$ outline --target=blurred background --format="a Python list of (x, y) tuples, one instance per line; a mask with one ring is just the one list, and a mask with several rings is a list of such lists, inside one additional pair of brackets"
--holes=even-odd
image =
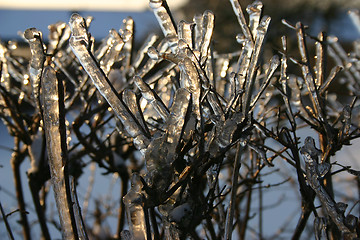
[[(93, 16), (94, 20), (90, 29), (91, 33), (97, 40), (106, 36), (111, 28), (119, 28), (123, 18), (130, 16), (134, 18), (136, 26), (136, 40), (141, 42), (150, 31), (161, 31), (148, 5), (148, 0), (104, 0), (74, 1), (70, 0), (52, 1), (41, 0), (31, 1), (22, 0), (18, 1), (0, 0), (0, 37), (3, 41), (20, 38), (19, 34), (30, 27), (35, 27), (42, 31), (45, 39), (47, 39), (47, 26), (58, 21), (68, 22), (72, 12), (78, 12), (83, 16)], [(311, 31), (316, 34), (320, 31), (326, 31), (330, 35), (337, 35), (341, 41), (347, 42), (358, 38), (359, 34), (354, 27), (347, 14), (347, 10), (354, 8), (360, 8), (360, 0), (324, 0), (320, 1), (314, 0), (295, 0), (291, 1), (279, 0), (264, 0), (264, 14), (272, 17), (272, 25), (269, 37), (283, 35), (286, 27), (281, 24), (281, 19), (285, 19), (294, 24), (298, 21), (302, 21), (306, 25), (311, 26)], [(234, 36), (241, 31), (231, 7), (230, 1), (224, 0), (167, 0), (168, 4), (174, 15), (176, 21), (183, 19), (190, 22), (195, 14), (203, 13), (206, 9), (214, 12), (216, 17), (215, 38), (216, 48), (220, 53), (236, 47)], [(246, 13), (245, 7), (253, 1), (249, 0), (241, 0), (240, 3)]]

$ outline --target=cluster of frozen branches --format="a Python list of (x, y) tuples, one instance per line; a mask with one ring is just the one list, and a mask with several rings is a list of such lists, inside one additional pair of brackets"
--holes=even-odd
[[(216, 20), (211, 10), (195, 16), (192, 22), (174, 21), (165, 0), (150, 0), (150, 5), (165, 37), (150, 35), (136, 52), (133, 48), (134, 23), (131, 18), (124, 19), (119, 31), (111, 29), (108, 36), (97, 44), (88, 31), (92, 19), (73, 14), (68, 24), (60, 22), (49, 26), (49, 43), (42, 42), (42, 33), (34, 28), (25, 31), (24, 36), (30, 45), (31, 59), (13, 56), (16, 43), (0, 44), (1, 78), (0, 90), (1, 109), (0, 116), (14, 140), (14, 147), (11, 161), (24, 239), (32, 239), (21, 182), (20, 165), (27, 158), (32, 163), (27, 175), (34, 205), (43, 238), (51, 239), (48, 227), (51, 221), (46, 213), (46, 202), (49, 180), (52, 184), (60, 221), (59, 228), (64, 239), (78, 239), (99, 238), (82, 213), (76, 190), (77, 180), (88, 163), (95, 163), (109, 174), (117, 174), (121, 180), (121, 193), (119, 197), (117, 231), (107, 238), (126, 239), (230, 239), (234, 233), (241, 240), (250, 232), (263, 239), (261, 194), (254, 195), (255, 188), (262, 191), (262, 176), (283, 163), (294, 169), (296, 175), (291, 178), (301, 195), (300, 217), (296, 226), (287, 226), (287, 230), (291, 229), (293, 239), (299, 239), (305, 228), (311, 226), (316, 239), (353, 239), (360, 235), (358, 216), (346, 210), (347, 204), (336, 199), (334, 176), (345, 172), (353, 177), (351, 181), (357, 184), (359, 172), (334, 160), (333, 156), (352, 140), (359, 137), (360, 43), (355, 41), (353, 51), (347, 54), (335, 37), (321, 33), (316, 37), (308, 35), (304, 25), (284, 22), (296, 35), (299, 55), (289, 56), (286, 36), (281, 37), (281, 46), (274, 56), (270, 55), (264, 43), (271, 18), (262, 14), (263, 3), (256, 1), (246, 8), (246, 18), (238, 0), (229, 0), (242, 30), (236, 37), (240, 51), (221, 55), (215, 51), (212, 36)], [(298, 131), (305, 127), (311, 128), (316, 134), (305, 139), (298, 138)], [(260, 226), (256, 230), (248, 227), (253, 213), (260, 215)], [(340, 83), (347, 97), (341, 98), (328, 88)], [(309, 40), (314, 43), (315, 61), (311, 59), (307, 44)], [(355, 10), (349, 14), (360, 29), (360, 16)], [(12, 238), (12, 231), (2, 210), (3, 219)], [(251, 205), (255, 196), (260, 203), (258, 209)], [(96, 222), (101, 225), (101, 212)], [(315, 220), (310, 222), (311, 214)]]

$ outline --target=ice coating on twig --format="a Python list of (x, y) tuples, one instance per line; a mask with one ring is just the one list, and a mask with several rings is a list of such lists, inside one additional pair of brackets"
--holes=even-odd
[(267, 16), (264, 16), (261, 21), (257, 29), (257, 33), (254, 48), (255, 49), (253, 53), (250, 61), (249, 68), (247, 73), (246, 84), (245, 88), (246, 90), (244, 97), (244, 115), (247, 115), (250, 107), (251, 97), (251, 96), (253, 89), (255, 78), (255, 74), (256, 66), (257, 66), (261, 51), (263, 45), (266, 32), (270, 23), (271, 18)]
[[(158, 42), (156, 35), (150, 35), (136, 52), (133, 42), (134, 22), (131, 18), (125, 19), (119, 31), (111, 30), (109, 35), (99, 45), (86, 30), (91, 19), (72, 19), (70, 46), (66, 45), (71, 31), (69, 25), (55, 24), (51, 27), (52, 42), (46, 47), (51, 55), (46, 60), (46, 64), (53, 67), (61, 76), (66, 86), (65, 112), (76, 116), (74, 124), (70, 123), (66, 130), (73, 134), (68, 135), (72, 156), (90, 153), (91, 161), (96, 163), (108, 173), (119, 173), (125, 190), (120, 194), (125, 195), (128, 171), (139, 172), (126, 198), (129, 225), (121, 218), (122, 206), (119, 210), (119, 222), (117, 235), (127, 239), (134, 239), (134, 231), (142, 238), (160, 239), (159, 229), (164, 237), (169, 239), (204, 238), (219, 239), (223, 233), (230, 238), (234, 227), (247, 231), (241, 224), (247, 224), (253, 210), (251, 192), (256, 189), (261, 193), (268, 185), (260, 185), (266, 174), (261, 170), (273, 165), (275, 157), (281, 158), (296, 168), (299, 180), (303, 215), (307, 211), (306, 206), (318, 219), (317, 210), (312, 205), (313, 190), (304, 178), (305, 166), (299, 162), (299, 145), (303, 139), (297, 135), (297, 130), (306, 125), (319, 134), (322, 151), (316, 149), (314, 142), (307, 140), (302, 153), (309, 163), (316, 164), (313, 171), (320, 183), (330, 180), (337, 172), (331, 172), (330, 156), (358, 135), (357, 121), (359, 108), (357, 101), (360, 44), (355, 46), (356, 50), (348, 54), (339, 45), (337, 39), (321, 33), (316, 37), (310, 36), (300, 24), (296, 27), (287, 22), (289, 27), (298, 31), (300, 61), (287, 47), (287, 39), (282, 37), (281, 64), (279, 57), (266, 50), (263, 59), (261, 54), (270, 19), (262, 16), (262, 2), (255, 1), (247, 8), (244, 16), (238, 1), (231, 1), (243, 33), (237, 34), (238, 50), (230, 53), (218, 53), (213, 43), (214, 15), (209, 11), (195, 16), (191, 22), (181, 21), (175, 25), (165, 1), (154, 0), (150, 2), (166, 36)], [(0, 86), (1, 101), (7, 106), (0, 116), (6, 119), (17, 115), (10, 100), (19, 95), (18, 103), (30, 103), (32, 115), (35, 106), (32, 102), (31, 91), (21, 84), (27, 81), (26, 71), (27, 61), (12, 56), (11, 44), (0, 49), (3, 80), (8, 80)], [(39, 113), (22, 121), (6, 122), (9, 128), (16, 137), (30, 136), (30, 141), (26, 143), (30, 155), (34, 155), (36, 140), (35, 132), (42, 128), (42, 123), (35, 120)], [(342, 102), (349, 99), (337, 99), (329, 85), (339, 77), (343, 80), (351, 79), (351, 83), (345, 87), (355, 98), (346, 108)], [(245, 211), (241, 221), (235, 221), (234, 217), (225, 218), (225, 209), (234, 216), (240, 212), (235, 204), (243, 199), (247, 199), (249, 211)], [(316, 51), (315, 66), (307, 54), (305, 38), (315, 39)], [(325, 68), (326, 48), (337, 64), (328, 76)], [(343, 219), (345, 226), (352, 230), (356, 228), (357, 222), (354, 216), (349, 215)], [(345, 204), (334, 203), (339, 214), (344, 214)], [(343, 168), (339, 171), (359, 175), (356, 170)], [(28, 171), (31, 175), (36, 167), (36, 157), (30, 156), (34, 167)], [(273, 147), (271, 141), (276, 141), (282, 148)], [(296, 64), (288, 67), (288, 60), (292, 60)], [(299, 65), (302, 71), (291, 73)], [(130, 231), (121, 231), (124, 226), (129, 226)], [(317, 115), (324, 110), (324, 119)], [(261, 225), (258, 231), (260, 239), (262, 234)], [(199, 232), (199, 225), (207, 226)], [(240, 155), (235, 146), (241, 147)], [(322, 163), (318, 164), (319, 159), (322, 154)], [(260, 194), (259, 205), (263, 201)]]
[(321, 86), (319, 89), (319, 93), (320, 95), (324, 94), (324, 93), (327, 89), (331, 83), (336, 77), (337, 75), (343, 68), (339, 66), (336, 66), (332, 68), (327, 79), (326, 80)]
[(6, 58), (6, 55), (8, 55), (8, 52), (6, 47), (0, 41), (0, 60), (2, 64), (1, 69), (1, 83), (5, 88), (8, 91), (10, 91), (11, 87), (10, 82), (10, 76), (8, 66), (8, 62)]
[(117, 59), (125, 43), (123, 39), (120, 36), (115, 29), (111, 29), (109, 34), (111, 35), (113, 40), (111, 42), (107, 51), (104, 55), (100, 62), (100, 66), (103, 70), (106, 76), (107, 75), (108, 75), (112, 66)]
[(250, 106), (250, 111), (252, 111), (256, 103), (259, 99), (261, 95), (269, 84), (272, 77), (275, 71), (279, 65), (280, 63), (279, 57), (276, 54), (270, 61), (270, 66), (268, 70), (267, 71), (266, 76), (262, 85), (258, 93), (253, 99)]
[(236, 154), (234, 164), (234, 169), (232, 177), (233, 181), (232, 184), (231, 193), (231, 197), (226, 217), (225, 234), (225, 239), (231, 240), (232, 239), (233, 227), (234, 211), (236, 203), (236, 195), (238, 184), (239, 168), (240, 170), (241, 164), (241, 153), (243, 150), (243, 146), (239, 143), (238, 142), (237, 147)]
[(134, 76), (134, 81), (137, 86), (140, 90), (142, 94), (143, 97), (153, 106), (156, 111), (165, 122), (168, 119), (169, 115), (169, 111), (163, 102), (160, 98), (150, 87), (147, 83), (143, 81), (143, 79), (138, 76)]
[(141, 126), (146, 132), (149, 136), (150, 135), (149, 131), (145, 122), (142, 112), (138, 103), (137, 97), (135, 93), (132, 91), (128, 89), (125, 89), (122, 94), (122, 98), (125, 104), (133, 115), (137, 120)]
[(72, 206), (69, 205), (71, 197), (67, 189), (71, 187), (66, 185), (68, 182), (66, 174), (65, 175), (67, 161), (65, 141), (64, 119), (61, 119), (60, 115), (61, 107), (58, 105), (62, 102), (59, 98), (58, 82), (55, 71), (49, 66), (44, 69), (42, 80), (42, 90), (43, 88), (42, 100), (44, 116), (45, 136), (46, 136), (51, 178), (60, 219), (60, 221), (62, 228), (62, 235), (64, 239), (77, 239), (77, 231), (75, 222), (71, 213)]
[(30, 66), (30, 79), (32, 84), (33, 92), (33, 96), (35, 100), (38, 105), (38, 108), (40, 108), (39, 102), (40, 86), (40, 81), (44, 63), (45, 59), (45, 57), (43, 45), (41, 37), (41, 32), (34, 28), (30, 28), (25, 31), (24, 36), (28, 41), (29, 43), (32, 56)]
[(114, 41), (114, 34), (112, 34), (113, 29), (112, 28), (109, 32), (109, 34), (103, 39), (102, 40), (99, 46), (96, 50), (94, 54), (94, 57), (98, 60), (100, 60), (112, 45)]
[(59, 21), (58, 23), (52, 24), (48, 26), (49, 32), (49, 42), (47, 50), (47, 54), (52, 55), (53, 55), (58, 48), (62, 42), (60, 42), (62, 36), (65, 32), (66, 24), (63, 22)]
[(318, 34), (318, 39), (320, 40), (315, 43), (316, 47), (316, 63), (315, 67), (316, 81), (316, 87), (318, 88), (322, 85), (324, 81), (325, 67), (326, 45), (325, 47), (326, 34), (323, 32), (322, 32)]
[(133, 174), (131, 182), (131, 188), (128, 193), (124, 196), (123, 200), (125, 204), (126, 208), (129, 226), (132, 237), (131, 239), (138, 240), (143, 240), (147, 239), (146, 230), (144, 202), (144, 198), (141, 192), (142, 184), (139, 175)]
[(360, 31), (360, 15), (359, 10), (353, 9), (351, 11), (350, 9), (348, 13), (350, 17), (358, 31), (359, 33)]
[(248, 26), (240, 4), (238, 0), (230, 0), (232, 6), (235, 14), (237, 15), (238, 21), (245, 37), (249, 42), (250, 40), (250, 44), (253, 45), (253, 37)]
[(146, 177), (148, 184), (158, 190), (166, 190), (171, 183), (172, 175), (171, 169), (173, 168), (172, 164), (176, 156), (176, 149), (182, 136), (186, 116), (191, 99), (190, 94), (185, 88), (178, 89), (174, 98), (174, 102), (170, 110), (170, 114), (165, 124), (166, 132), (158, 138), (154, 138), (150, 144), (145, 154), (147, 173)]
[(176, 51), (174, 46), (175, 42), (174, 42), (177, 37), (176, 29), (172, 20), (171, 14), (167, 6), (167, 4), (165, 0), (150, 0), (149, 5), (151, 7), (164, 35), (168, 40), (173, 53)]
[[(319, 173), (318, 157), (321, 153), (315, 146), (315, 142), (313, 138), (307, 136), (304, 146), (299, 150), (304, 157), (306, 165), (305, 167), (306, 173), (307, 182), (316, 193), (323, 207), (342, 233), (350, 237), (356, 237), (356, 233), (349, 230), (345, 223), (344, 213), (339, 210), (338, 206), (334, 200), (330, 197), (321, 183), (319, 179), (322, 177)], [(321, 172), (327, 172), (328, 167), (325, 167), (326, 171), (319, 171)]]
[(256, 38), (257, 27), (258, 27), (260, 20), (262, 9), (263, 5), (261, 1), (254, 1), (252, 4), (247, 6), (246, 11), (248, 12), (249, 16), (249, 27), (253, 36)]
[(202, 29), (203, 29), (202, 34), (202, 39), (200, 47), (200, 64), (203, 65), (207, 59), (208, 57), (208, 53), (211, 41), (212, 35), (214, 29), (214, 25), (215, 19), (214, 14), (210, 11), (205, 11), (203, 15), (203, 19), (202, 24), (203, 24)]
[(121, 29), (119, 31), (123, 39), (126, 43), (123, 47), (124, 48), (123, 55), (124, 53), (124, 57), (123, 61), (124, 63), (123, 65), (128, 72), (131, 64), (131, 52), (133, 45), (134, 25), (134, 21), (131, 17), (127, 17), (127, 18), (123, 20)]
[(192, 95), (193, 105), (194, 111), (197, 116), (198, 119), (200, 119), (200, 101), (201, 85), (197, 70), (190, 58), (186, 57), (179, 63), (179, 67), (182, 74), (182, 79), (180, 79), (180, 83), (182, 87), (186, 88)]
[(179, 39), (183, 39), (190, 47), (193, 47), (193, 42), (192, 35), (194, 24), (195, 23), (190, 23), (183, 20), (180, 20), (178, 26), (178, 34)]
[(148, 145), (149, 141), (145, 131), (134, 117), (129, 111), (127, 107), (123, 102), (121, 98), (111, 84), (102, 70), (98, 66), (91, 54), (87, 48), (88, 41), (86, 28), (84, 28), (83, 19), (79, 14), (73, 14), (70, 21), (70, 25), (72, 30), (72, 35), (70, 39), (70, 45), (73, 51), (88, 74), (96, 87), (107, 101), (123, 124), (128, 134), (134, 138), (134, 142), (140, 149), (144, 149)]
[(132, 65), (134, 68), (138, 68), (144, 57), (147, 52), (148, 54), (148, 50), (153, 46), (153, 44), (157, 41), (158, 37), (156, 34), (150, 34), (147, 38), (144, 43), (140, 48), (132, 64)]

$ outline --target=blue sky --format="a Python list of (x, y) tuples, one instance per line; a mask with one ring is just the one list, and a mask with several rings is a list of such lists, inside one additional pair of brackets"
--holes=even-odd
[[(73, 11), (47, 11), (25, 10), (6, 10), (0, 9), (0, 39), (4, 40), (15, 39), (19, 39), (18, 32), (22, 32), (31, 27), (34, 27), (42, 31), (45, 39), (47, 38), (48, 32), (47, 26), (59, 21), (68, 22)], [(135, 20), (135, 29), (136, 33), (135, 39), (143, 39), (151, 29), (158, 28), (156, 20), (152, 12), (149, 9), (148, 11), (138, 12), (126, 12), (82, 11), (78, 11), (84, 17), (89, 16), (93, 16), (94, 18), (89, 30), (96, 39), (101, 39), (106, 36), (111, 28), (119, 30), (123, 18), (130, 16)]]

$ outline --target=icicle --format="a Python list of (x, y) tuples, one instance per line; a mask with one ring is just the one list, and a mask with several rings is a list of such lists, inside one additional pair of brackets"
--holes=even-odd
[(275, 71), (279, 65), (280, 63), (279, 57), (276, 54), (270, 61), (270, 66), (268, 70), (267, 71), (265, 79), (261, 86), (261, 87), (258, 93), (254, 98), (250, 105), (250, 112), (252, 112), (257, 102), (261, 95), (269, 84), (272, 77)]
[(177, 38), (177, 35), (175, 27), (172, 20), (171, 14), (167, 6), (167, 4), (165, 0), (150, 0), (149, 5), (152, 9), (157, 20), (161, 28), (164, 35), (169, 41), (170, 46), (172, 51), (172, 53), (176, 54), (175, 42)]
[(257, 30), (257, 28), (259, 24), (263, 5), (261, 1), (254, 1), (252, 4), (247, 6), (246, 10), (249, 15), (249, 27), (253, 37), (256, 38)]
[(325, 67), (325, 61), (326, 47), (323, 45), (325, 44), (324, 42), (326, 39), (325, 33), (324, 32), (320, 32), (318, 36), (319, 41), (318, 41), (315, 43), (316, 47), (316, 64), (315, 68), (316, 78), (316, 86), (317, 88), (322, 85), (324, 81)]
[(69, 40), (71, 33), (70, 26), (67, 24), (65, 24), (65, 26), (62, 31), (62, 33), (59, 40), (58, 45), (57, 47), (59, 48), (63, 47), (65, 43)]
[(30, 46), (31, 53), (32, 55), (30, 63), (30, 67), (29, 71), (30, 75), (30, 79), (32, 84), (33, 92), (33, 96), (37, 105), (37, 106), (40, 111), (39, 93), (40, 95), (40, 81), (44, 63), (45, 59), (45, 57), (42, 40), (41, 39), (41, 32), (34, 28), (30, 28), (25, 31), (24, 36), (28, 41)]
[(119, 31), (123, 39), (126, 43), (123, 47), (123, 55), (124, 53), (123, 65), (127, 71), (128, 71), (131, 65), (131, 58), (133, 43), (134, 25), (134, 21), (131, 17), (127, 17), (127, 18), (123, 20), (123, 24), (120, 30)]
[(170, 143), (174, 143), (176, 144), (179, 142), (185, 121), (185, 117), (189, 106), (191, 101), (190, 100), (190, 93), (186, 90), (182, 88), (181, 88), (177, 90), (177, 91), (174, 98), (174, 102), (170, 110), (170, 115), (166, 123), (166, 125), (165, 129), (167, 129), (166, 134), (166, 142)]
[(102, 40), (99, 46), (96, 51), (95, 50), (94, 57), (98, 60), (100, 60), (108, 50), (113, 43), (114, 41), (113, 36), (114, 38), (114, 34), (112, 34), (113, 29), (112, 28), (109, 32), (109, 34), (103, 39)]
[(203, 15), (199, 14), (196, 14), (193, 20), (195, 24), (194, 29), (194, 43), (193, 41), (194, 47), (193, 45), (194, 50), (198, 51), (200, 50), (202, 35), (203, 27), (202, 29), (203, 23)]
[(210, 105), (212, 110), (213, 110), (216, 117), (220, 117), (220, 118), (224, 116), (224, 111), (221, 104), (218, 99), (216, 95), (213, 91), (209, 91), (206, 96), (208, 101)]
[(1, 85), (3, 85), (6, 91), (9, 92), (11, 91), (10, 76), (10, 74), (8, 68), (8, 62), (6, 58), (6, 56), (8, 53), (8, 51), (6, 47), (0, 41), (0, 52), (1, 70)]
[(308, 52), (307, 50), (305, 38), (304, 27), (299, 21), (296, 25), (298, 44), (299, 51), (302, 59), (301, 70), (302, 68), (303, 77), (305, 80), (306, 85), (310, 94), (310, 96), (313, 106), (313, 111), (315, 111), (315, 115), (319, 117), (320, 120), (324, 121), (324, 118), (322, 108), (320, 104), (319, 97), (316, 84), (312, 74), (310, 71), (309, 62)]
[(193, 48), (192, 31), (192, 29), (194, 25), (194, 23), (190, 23), (183, 20), (181, 20), (178, 25), (178, 29), (179, 39), (183, 39), (187, 44), (190, 48)]
[(341, 141), (348, 137), (350, 133), (351, 121), (352, 110), (350, 106), (348, 105), (347, 105), (343, 108), (342, 115), (342, 119), (343, 117), (342, 123), (343, 125), (341, 129), (338, 134), (339, 136), (339, 141)]
[(208, 54), (212, 36), (214, 27), (214, 22), (215, 18), (213, 13), (210, 11), (205, 11), (203, 15), (203, 19), (202, 24), (203, 24), (202, 29), (203, 27), (202, 34), (202, 38), (200, 48), (200, 65), (203, 65), (208, 58), (209, 57)]
[(243, 112), (245, 116), (247, 116), (249, 112), (250, 103), (255, 79), (255, 71), (258, 65), (258, 62), (263, 45), (264, 41), (265, 35), (267, 31), (271, 18), (267, 16), (264, 16), (261, 21), (257, 30), (257, 34), (255, 43), (254, 47), (254, 51), (252, 55), (246, 77), (246, 83), (244, 101), (244, 107)]
[(311, 74), (309, 64), (309, 60), (307, 48), (305, 38), (304, 27), (302, 23), (300, 22), (299, 21), (296, 25), (297, 34), (298, 44), (299, 51), (302, 59), (301, 67), (303, 75), (303, 78), (306, 79), (307, 75)]
[(308, 136), (305, 140), (304, 145), (300, 150), (300, 153), (304, 155), (307, 162), (313, 162), (313, 161), (317, 162), (318, 159), (322, 152), (315, 147), (315, 142), (313, 138), (309, 137)]
[(33, 137), (31, 145), (28, 147), (30, 162), (31, 166), (27, 171), (27, 175), (29, 176), (36, 173), (39, 173), (41, 166), (39, 166), (41, 162), (40, 160), (41, 158), (42, 144), (43, 138), (43, 132), (41, 129), (40, 132), (39, 130), (35, 136)]
[(49, 25), (48, 27), (49, 31), (49, 41), (47, 50), (47, 54), (52, 55), (54, 54), (56, 49), (58, 49), (61, 37), (66, 26), (66, 23), (62, 22), (57, 22), (57, 23)]
[[(335, 53), (339, 59), (340, 58), (341, 63), (336, 62), (338, 65), (343, 66), (345, 67), (343, 68), (347, 70), (352, 74), (348, 74), (347, 77), (348, 77), (352, 80), (358, 85), (358, 81), (354, 79), (360, 79), (360, 70), (356, 69), (355, 65), (351, 60), (346, 52), (343, 48), (338, 42), (338, 38), (333, 36), (326, 37), (328, 42), (331, 47), (329, 49), (329, 54), (334, 57), (334, 53)], [(333, 54), (332, 51), (334, 52)]]
[(134, 81), (137, 86), (140, 90), (142, 94), (143, 97), (154, 107), (155, 111), (159, 114), (161, 118), (165, 121), (168, 119), (169, 115), (169, 111), (158, 95), (153, 91), (147, 83), (142, 80), (143, 79), (135, 75), (134, 80)]
[(309, 91), (311, 100), (312, 100), (313, 108), (315, 112), (315, 116), (318, 116), (320, 120), (324, 121), (324, 118), (318, 95), (318, 92), (315, 85), (315, 82), (312, 75), (311, 74), (307, 74), (309, 75), (306, 75), (305, 82)]
[(138, 104), (137, 98), (135, 93), (132, 91), (128, 89), (126, 89), (123, 91), (123, 95), (122, 97), (125, 104), (129, 109), (133, 115), (137, 120), (140, 124), (143, 129), (145, 130), (148, 135), (150, 135), (150, 134), (145, 121), (141, 110)]
[(145, 148), (149, 144), (149, 140), (145, 130), (141, 126), (130, 112), (107, 78), (102, 70), (98, 66), (91, 54), (87, 49), (88, 43), (88, 34), (85, 27), (83, 18), (77, 14), (73, 14), (70, 21), (71, 31), (72, 29), (72, 35), (70, 39), (70, 45), (74, 53), (92, 80), (96, 87), (112, 108), (124, 126), (129, 135), (134, 138), (134, 143), (140, 150)]
[(47, 147), (51, 177), (51, 181), (53, 186), (57, 208), (59, 213), (63, 239), (76, 239), (74, 234), (78, 230), (73, 228), (74, 224), (70, 211), (73, 206), (69, 206), (69, 196), (67, 191), (66, 180), (65, 170), (67, 161), (67, 155), (65, 141), (65, 132), (64, 119), (60, 118), (61, 110), (61, 101), (59, 97), (58, 81), (55, 74), (55, 70), (48, 65), (44, 70), (41, 83), (42, 91), (42, 100), (44, 116), (44, 125)]
[(251, 33), (246, 22), (242, 9), (238, 0), (230, 0), (231, 4), (232, 4), (233, 10), (238, 19), (238, 21), (239, 23), (243, 33), (247, 40), (250, 41), (251, 47), (253, 47), (254, 41)]
[(241, 55), (240, 55), (238, 60), (237, 65), (235, 68), (235, 73), (237, 73), (237, 81), (236, 85), (241, 87), (242, 88), (243, 88), (243, 84), (245, 81), (246, 76), (246, 72), (248, 71), (251, 58), (253, 51), (254, 50), (252, 42), (250, 40), (246, 40), (243, 48), (242, 49)]
[(150, 58), (141, 69), (138, 70), (137, 75), (141, 77), (144, 77), (155, 65), (158, 61), (162, 60), (160, 56), (160, 52), (164, 52), (169, 48), (169, 44), (166, 38), (162, 40), (157, 47), (158, 48), (152, 47), (151, 46), (148, 50), (148, 54)]
[(181, 86), (185, 88), (192, 94), (193, 104), (194, 113), (197, 115), (197, 119), (200, 120), (200, 101), (201, 85), (197, 69), (196, 68), (190, 58), (186, 57), (185, 59), (178, 64), (181, 72), (182, 72), (183, 79), (180, 79), (180, 82)]
[(359, 10), (353, 9), (351, 11), (350, 9), (348, 13), (350, 17), (358, 31), (359, 33), (360, 31), (360, 15)]
[(230, 118), (226, 120), (223, 124), (219, 124), (219, 128), (216, 130), (217, 134), (217, 136), (216, 140), (218, 144), (221, 148), (225, 148), (231, 144), (235, 133), (238, 127), (238, 124), (242, 123), (244, 119), (243, 113), (237, 112)]
[(156, 34), (150, 34), (147, 38), (144, 43), (140, 48), (132, 64), (132, 65), (135, 69), (138, 68), (143, 59), (145, 55), (153, 44), (157, 41), (158, 37)]
[(327, 90), (329, 86), (336, 77), (337, 75), (343, 68), (339, 66), (336, 66), (332, 68), (329, 74), (327, 79), (326, 80), (323, 84), (324, 85), (320, 86), (319, 93), (321, 95), (323, 95), (326, 90)]
[(143, 187), (142, 183), (138, 174), (134, 173), (131, 180), (131, 188), (128, 193), (124, 196), (123, 200), (125, 205), (128, 221), (130, 232), (132, 235), (131, 239), (138, 240), (145, 240), (147, 235), (146, 234), (146, 228), (144, 208), (144, 197), (141, 192)]
[(113, 40), (106, 54), (105, 54), (100, 62), (100, 66), (103, 70), (106, 76), (107, 75), (108, 75), (112, 66), (114, 63), (114, 62), (118, 60), (118, 57), (125, 43), (116, 30), (112, 29), (110, 31), (110, 36), (111, 34)]

